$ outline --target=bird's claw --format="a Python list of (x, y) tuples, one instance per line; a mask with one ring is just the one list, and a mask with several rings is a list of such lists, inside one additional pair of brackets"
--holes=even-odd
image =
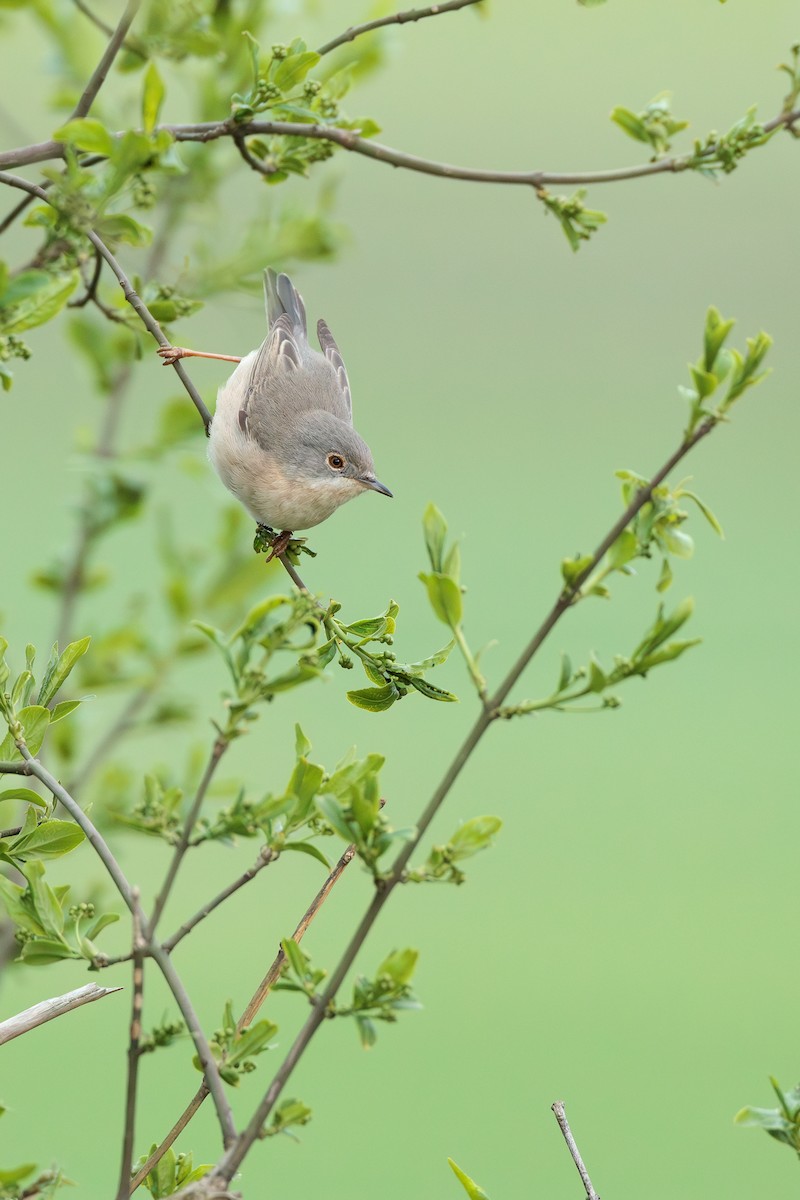
[(186, 351), (182, 348), (168, 345), (159, 347), (157, 352), (163, 361), (162, 365), (167, 366), (174, 365), (177, 361), (186, 356)]
[(280, 533), (274, 535), (269, 542), (270, 552), (265, 561), (268, 563), (277, 557), (281, 557), (285, 554), (290, 543), (293, 539), (293, 533), (289, 530), (285, 530)]

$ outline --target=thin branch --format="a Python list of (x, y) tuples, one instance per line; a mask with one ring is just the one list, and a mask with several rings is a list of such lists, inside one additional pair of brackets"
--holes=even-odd
[(426, 18), (460, 10), (460, 9), (483, 2), (481, 0), (447, 0), (447, 2), (433, 5), (423, 9), (411, 9), (348, 28), (345, 32), (318, 48), (317, 53), (322, 57), (342, 45), (353, 41), (361, 35), (389, 25), (413, 22)]
[[(169, 343), (160, 326), (136, 292), (116, 258), (93, 230), (88, 230), (86, 236), (110, 267), (121, 287), (126, 300), (138, 315), (147, 330), (161, 346), (168, 346)], [(208, 432), (211, 421), (210, 413), (179, 362), (176, 362), (173, 367), (191, 398)], [(43, 200), (54, 207), (45, 190), (37, 185), (12, 174), (0, 171), (0, 183), (22, 190)]]
[(96, 291), (99, 281), (102, 269), (103, 260), (99, 253), (95, 250), (95, 262), (93, 272), (91, 278), (86, 285), (84, 294), (78, 299), (67, 302), (69, 308), (81, 308), (85, 306), (96, 298)]
[[(109, 37), (113, 36), (114, 30), (96, 14), (81, 0), (73, 0), (74, 6), (85, 15), (98, 29)], [(132, 40), (125, 38), (122, 43), (122, 47), (145, 61), (147, 60), (147, 54), (137, 45)]]
[[(208, 1094), (208, 1089), (204, 1082), (165, 1138), (135, 1175), (130, 1186), (131, 1193), (137, 1189), (148, 1174), (173, 1144), (201, 1106)], [(355, 855), (355, 847), (350, 844), (342, 855), (296, 927), (292, 936), (294, 941), (300, 942), (335, 884)], [(272, 987), (279, 977), (285, 960), (282, 946), (269, 969), (237, 1023), (237, 1029), (241, 1030), (251, 1023)]]
[(228, 739), (221, 734), (215, 740), (208, 762), (183, 827), (180, 838), (176, 846), (163, 884), (156, 899), (153, 911), (147, 928), (148, 938), (152, 939), (172, 889), (184, 856), (189, 846), (191, 837), (209, 786), (220, 760), (230, 744)]
[(238, 152), (247, 165), (256, 172), (268, 177), (274, 175), (278, 169), (277, 166), (262, 162), (249, 151), (246, 145), (244, 137), (234, 136), (233, 140)]
[(104, 82), (140, 6), (142, 0), (128, 0), (122, 16), (108, 43), (104, 52), (73, 112), (71, 119), (86, 117)]
[(202, 1084), (192, 1100), (178, 1119), (166, 1137), (132, 1178), (129, 1185), (128, 1195), (132, 1194), (144, 1181), (147, 1176), (170, 1148), (193, 1118), (204, 1102), (209, 1093), (206, 1085)]
[(577, 1146), (564, 1111), (565, 1106), (563, 1101), (556, 1101), (551, 1106), (568, 1148), (583, 1183), (586, 1194), (587, 1200), (601, 1200), (594, 1188)]
[(278, 858), (278, 854), (266, 845), (262, 849), (256, 862), (235, 880), (204, 905), (171, 936), (163, 941), (162, 946), (168, 953), (172, 952), (177, 944), (223, 902), (249, 882), (266, 867)]
[(92, 983), (70, 992), (41, 1002), (0, 1023), (0, 1046), (37, 1027), (76, 1008), (124, 989), (120, 987), (104, 988)]
[[(412, 155), (358, 136), (357, 132), (323, 124), (304, 124), (299, 122), (255, 121), (245, 124), (231, 118), (223, 121), (188, 124), (161, 125), (158, 129), (167, 131), (178, 141), (205, 143), (227, 137), (234, 138), (265, 135), (305, 138), (329, 141), (344, 149), (396, 167), (443, 178), (472, 182), (528, 186), (539, 192), (548, 185), (585, 185), (617, 182), (649, 176), (687, 171), (696, 157), (695, 153), (674, 156), (634, 166), (590, 172), (502, 171), (465, 167)], [(0, 168), (21, 166), (64, 156), (64, 145), (52, 140), (0, 153)], [(778, 114), (762, 126), (766, 134), (780, 127), (791, 127), (800, 120), (800, 108)], [(720, 147), (716, 142), (702, 149), (699, 158), (712, 157)]]
[(387, 876), (383, 878), (363, 917), (334, 970), (325, 989), (316, 1000), (311, 1011), (248, 1125), (214, 1170), (213, 1177), (227, 1184), (231, 1180), (262, 1128), (291, 1074), (320, 1025), (355, 959), (393, 890), (403, 879), (408, 862), (483, 735), (496, 718), (499, 706), (552, 629), (574, 601), (580, 588), (619, 534), (650, 499), (653, 491), (673, 467), (716, 426), (716, 419), (708, 417), (689, 438), (685, 439), (645, 487), (639, 491), (598, 547), (584, 571), (560, 594), (548, 615), (494, 694), (483, 707), (416, 825), (414, 834), (397, 856)]
[(168, 954), (158, 943), (151, 940), (148, 946), (148, 953), (157, 963), (180, 1009), (190, 1035), (194, 1043), (206, 1083), (213, 1100), (223, 1135), (223, 1142), (226, 1147), (234, 1143), (237, 1136), (232, 1113), (218, 1067), (187, 992)]
[(132, 956), (133, 962), (132, 973), (133, 991), (128, 1051), (128, 1063), (123, 1144), (117, 1200), (125, 1200), (129, 1194), (129, 1185), (132, 1167), (136, 1114), (136, 1103), (140, 1057), (141, 1022), (143, 1001), (144, 971), (144, 943), (142, 939), (142, 914), (140, 906), (138, 889), (133, 890), (135, 907), (133, 915)]
[[(38, 759), (31, 755), (24, 741), (19, 739), (17, 745), (31, 774), (38, 778), (67, 811), (83, 832), (86, 838), (98, 855), (131, 913), (135, 913), (136, 909), (132, 889), (104, 838), (76, 801), (70, 794)], [(0, 764), (1, 772), (4, 764)]]
[(5, 761), (0, 761), (0, 775), (7, 774), (11, 774), (29, 776), (33, 773), (27, 762)]

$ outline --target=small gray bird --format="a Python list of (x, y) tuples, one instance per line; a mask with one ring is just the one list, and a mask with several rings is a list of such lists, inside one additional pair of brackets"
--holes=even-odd
[[(282, 533), (273, 543), (273, 553), (282, 554), (293, 531), (309, 529), (327, 519), (340, 505), (369, 489), (390, 497), (393, 493), (376, 478), (371, 451), (353, 427), (350, 387), (341, 354), (327, 324), (319, 319), (317, 329), (322, 354), (309, 346), (304, 303), (288, 277), (268, 269), (265, 273), (268, 334), (261, 346), (242, 359), (226, 383), (219, 390), (216, 410), (210, 429), (209, 457), (220, 478), (260, 525)], [(161, 354), (167, 364), (192, 353), (166, 346)]]

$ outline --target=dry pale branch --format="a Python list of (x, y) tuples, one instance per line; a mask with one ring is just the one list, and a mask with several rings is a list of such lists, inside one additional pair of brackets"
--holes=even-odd
[(72, 991), (41, 1002), (0, 1023), (0, 1045), (10, 1041), (34, 1028), (81, 1006), (122, 990), (121, 987), (101, 987), (93, 983)]

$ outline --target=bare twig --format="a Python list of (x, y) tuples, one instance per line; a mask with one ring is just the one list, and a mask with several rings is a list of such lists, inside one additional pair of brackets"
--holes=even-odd
[(123, 990), (120, 986), (107, 988), (91, 983), (69, 993), (43, 1001), (0, 1023), (0, 1046), (34, 1028), (85, 1004), (92, 1002), (110, 994)]
[(268, 177), (274, 175), (278, 168), (268, 163), (263, 163), (250, 152), (246, 145), (245, 138), (243, 137), (234, 136), (233, 140), (237, 150), (240, 155), (250, 168), (263, 175)]
[(563, 1101), (556, 1101), (551, 1106), (568, 1148), (583, 1183), (586, 1194), (587, 1200), (600, 1200), (599, 1196), (595, 1191), (577, 1146), (564, 1111), (565, 1105)]
[(177, 944), (213, 911), (238, 890), (249, 882), (267, 866), (278, 858), (278, 854), (265, 845), (262, 849), (256, 862), (235, 880), (205, 904), (172, 935), (163, 941), (162, 945), (167, 952), (171, 954)]
[[(165, 1138), (131, 1180), (130, 1192), (135, 1191), (149, 1173), (173, 1144), (201, 1106), (208, 1094), (208, 1087), (203, 1084)], [(293, 940), (299, 943), (335, 884), (355, 855), (355, 847), (350, 844), (337, 862), (294, 930)], [(237, 1023), (237, 1029), (241, 1030), (251, 1023), (280, 974), (285, 958), (282, 946), (266, 974)]]
[(115, 58), (121, 47), (128, 31), (141, 4), (141, 0), (128, 0), (122, 16), (110, 39), (102, 56), (79, 100), (72, 114), (72, 119), (85, 117), (89, 111), (106, 78)]
[(123, 1144), (117, 1200), (125, 1200), (129, 1194), (129, 1185), (132, 1166), (136, 1116), (136, 1101), (140, 1060), (141, 1019), (142, 1015), (144, 976), (144, 944), (142, 938), (142, 914), (140, 906), (138, 889), (133, 889), (134, 902), (132, 944), (132, 973), (133, 991), (128, 1054), (128, 1061)]
[[(73, 797), (37, 758), (31, 755), (24, 741), (18, 740), (17, 745), (31, 774), (38, 778), (67, 811), (83, 832), (86, 838), (98, 855), (131, 913), (135, 912), (135, 904), (131, 887), (104, 838)], [(0, 764), (1, 772), (4, 764)]]
[(228, 1184), (259, 1134), (291, 1074), (325, 1017), (326, 1012), (393, 890), (403, 879), (408, 862), (483, 735), (496, 718), (498, 709), (523, 671), (557, 622), (573, 603), (581, 586), (599, 563), (614, 540), (649, 500), (654, 489), (674, 467), (717, 423), (714, 418), (708, 418), (675, 451), (645, 487), (639, 491), (609, 533), (603, 538), (584, 571), (560, 593), (552, 609), (494, 694), (483, 707), (416, 825), (414, 835), (404, 845), (371, 901), (362, 919), (330, 977), (327, 986), (318, 998), (248, 1125), (215, 1168), (213, 1178)]
[(358, 25), (350, 27), (341, 34), (318, 48), (317, 53), (323, 56), (344, 44), (351, 42), (361, 35), (389, 25), (415, 22), (422, 19), (456, 11), (482, 2), (482, 0), (448, 0), (446, 2), (421, 9), (412, 9), (403, 11)]
[(220, 760), (230, 744), (228, 739), (221, 734), (214, 741), (210, 756), (190, 809), (183, 826), (180, 838), (175, 848), (165, 879), (156, 899), (153, 911), (147, 928), (148, 938), (152, 939), (158, 923), (170, 894), (185, 853), (189, 847), (191, 835), (193, 831), (209, 786)]
[(232, 1113), (218, 1067), (187, 992), (167, 952), (156, 942), (149, 940), (148, 953), (157, 963), (178, 1005), (196, 1049), (205, 1080), (215, 1106), (223, 1137), (223, 1142), (226, 1147), (233, 1143), (237, 1136)]
[(68, 302), (68, 308), (82, 308), (95, 299), (103, 262), (102, 258), (96, 250), (95, 252), (95, 262), (93, 272), (91, 278), (86, 285), (84, 294), (80, 298)]

